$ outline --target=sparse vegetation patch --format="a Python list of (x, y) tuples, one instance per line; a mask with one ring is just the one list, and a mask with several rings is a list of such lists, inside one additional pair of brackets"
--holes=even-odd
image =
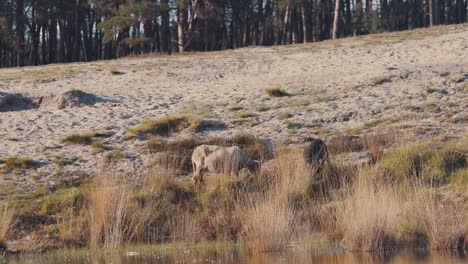
[(36, 163), (35, 161), (29, 158), (22, 157), (18, 157), (14, 156), (16, 157), (9, 157), (5, 159), (0, 159), (0, 164), (4, 165), (6, 169), (16, 172), (20, 172), (27, 169), (32, 168)]
[(141, 125), (130, 129), (130, 135), (137, 135), (141, 134), (146, 135), (150, 135), (169, 136), (173, 133), (177, 133), (186, 130), (190, 130), (194, 132), (199, 132), (208, 129), (219, 129), (225, 126), (221, 123), (216, 121), (208, 120), (204, 120), (200, 118), (193, 116), (185, 115), (180, 116), (171, 116), (163, 118), (156, 120), (144, 120)]
[(268, 95), (272, 97), (281, 97), (292, 96), (288, 92), (280, 88), (271, 88), (266, 90), (267, 95)]
[(392, 81), (391, 80), (391, 76), (379, 76), (370, 79), (369, 82), (370, 85), (375, 86), (380, 85), (384, 83)]
[(93, 140), (93, 134), (73, 134), (64, 138), (61, 142), (62, 143), (67, 143), (79, 145), (88, 145), (92, 144)]

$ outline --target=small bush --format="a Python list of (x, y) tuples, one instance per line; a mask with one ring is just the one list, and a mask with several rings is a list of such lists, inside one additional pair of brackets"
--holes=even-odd
[(284, 90), (283, 90), (280, 88), (273, 88), (271, 89), (267, 89), (266, 92), (269, 96), (274, 97), (283, 97), (290, 96), (290, 94)]

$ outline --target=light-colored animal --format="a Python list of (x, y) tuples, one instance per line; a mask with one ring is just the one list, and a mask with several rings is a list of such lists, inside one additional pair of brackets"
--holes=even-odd
[(204, 184), (203, 173), (207, 171), (215, 173), (223, 173), (238, 176), (240, 171), (244, 168), (248, 169), (250, 172), (255, 173), (260, 169), (260, 163), (247, 157), (240, 148), (236, 146), (228, 147), (209, 145), (199, 145), (192, 153), (193, 178), (195, 185), (195, 189), (197, 192), (199, 183)]

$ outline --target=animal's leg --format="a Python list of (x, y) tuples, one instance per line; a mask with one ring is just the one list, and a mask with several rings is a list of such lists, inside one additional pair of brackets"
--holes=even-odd
[(198, 166), (200, 167), (197, 167), (196, 174), (196, 176), (199, 182), (203, 185), (205, 184), (203, 176), (203, 170), (202, 166)]
[(200, 172), (200, 183), (203, 185), (205, 185), (204, 178), (203, 179), (203, 174), (204, 173)]
[(194, 189), (196, 193), (198, 190), (198, 184), (200, 180), (200, 174), (201, 166), (196, 166), (198, 165), (194, 162), (192, 162), (193, 170)]
[(199, 180), (197, 176), (196, 179), (194, 176), (194, 191), (197, 192), (198, 192), (198, 184)]

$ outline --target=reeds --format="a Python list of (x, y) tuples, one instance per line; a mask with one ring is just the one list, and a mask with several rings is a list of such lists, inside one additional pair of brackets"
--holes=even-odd
[(4, 243), (7, 237), (7, 235), (9, 231), (14, 224), (14, 217), (15, 213), (13, 208), (7, 203), (1, 203), (0, 201), (0, 246)]

